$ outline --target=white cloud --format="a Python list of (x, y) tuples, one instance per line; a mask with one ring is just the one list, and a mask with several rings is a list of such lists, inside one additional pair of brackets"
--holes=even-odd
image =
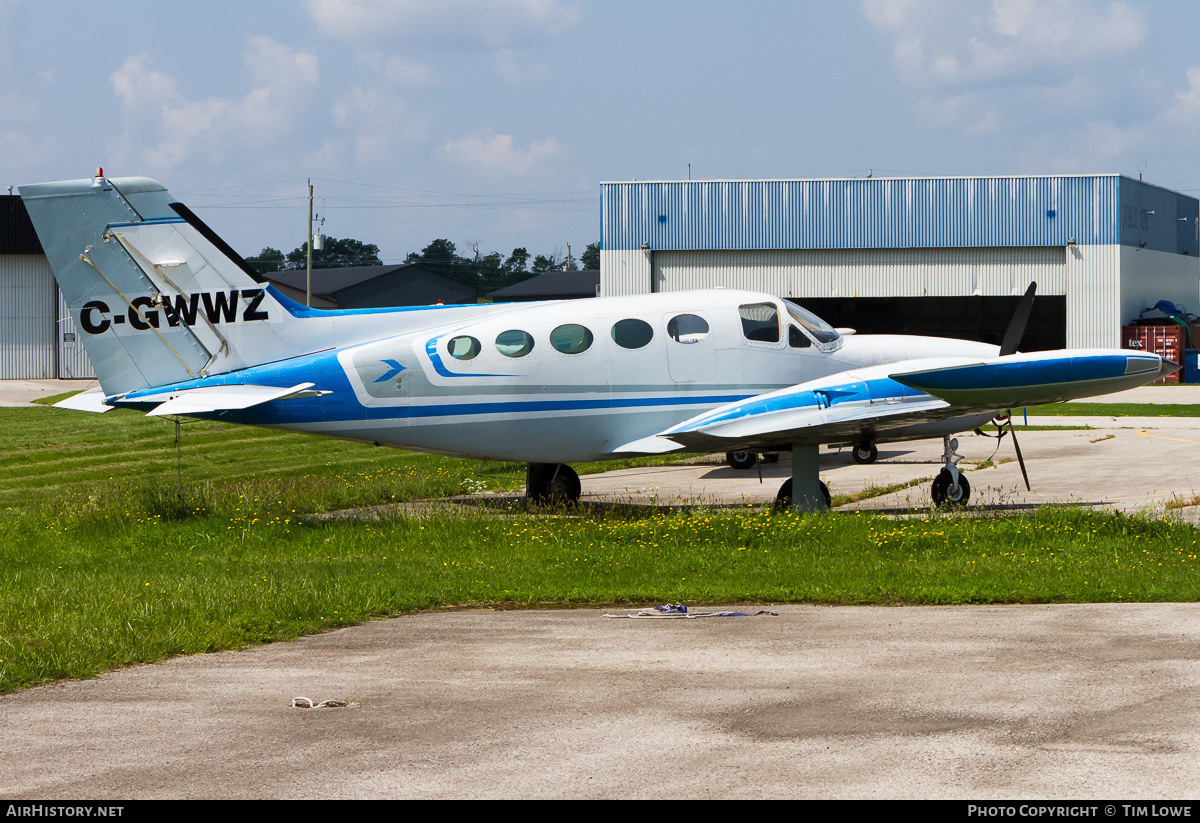
[(455, 162), (498, 176), (520, 176), (530, 171), (535, 165), (558, 155), (562, 152), (562, 147), (553, 137), (542, 140), (533, 140), (526, 151), (516, 146), (511, 135), (497, 134), (488, 139), (476, 136), (455, 140), (446, 140), (443, 149)]
[(994, 82), (1015, 77), (1035, 78), (1044, 71), (1078, 70), (1081, 62), (1096, 61), (1139, 46), (1146, 39), (1147, 27), (1142, 15), (1122, 2), (1098, 3), (1087, 0), (993, 0), (988, 9), (951, 0), (863, 0), (863, 10), (870, 22), (894, 38), (893, 57), (907, 79), (924, 87)]
[(1174, 92), (1178, 102), (1168, 111), (1168, 115), (1175, 119), (1190, 120), (1200, 116), (1200, 68), (1190, 67), (1186, 72), (1188, 86), (1186, 90)]
[(416, 141), (425, 138), (428, 125), (425, 119), (408, 115), (405, 101), (401, 98), (379, 90), (356, 86), (332, 108), (333, 123), (353, 136), (353, 161), (362, 167), (388, 163), (396, 157), (399, 141)]
[(578, 20), (579, 11), (556, 0), (306, 0), (309, 14), (320, 30), (327, 35), (356, 44), (384, 39), (409, 43), (429, 43), (483, 46), (487, 48), (505, 48), (517, 43), (534, 41), (559, 34)]
[(179, 90), (174, 77), (151, 68), (149, 54), (132, 55), (110, 78), (115, 94), (121, 100), (126, 128), (113, 149), (119, 162), (128, 163), (136, 153), (139, 167), (144, 163), (154, 170), (170, 168), (200, 152), (214, 159), (245, 147), (265, 148), (291, 132), (304, 105), (305, 97), (320, 79), (315, 54), (291, 51), (268, 36), (250, 39), (246, 59), (253, 88), (241, 99), (211, 97), (203, 100), (188, 100)]
[(514, 50), (510, 49), (499, 49), (492, 53), (492, 60), (495, 73), (498, 77), (512, 86), (529, 88), (538, 86), (548, 81), (552, 75), (550, 68), (545, 64), (532, 59), (526, 58)]
[[(1148, 146), (1155, 145), (1155, 129), (1141, 124), (1125, 128), (1103, 121), (1090, 121), (1080, 127), (1064, 133), (1040, 136), (1029, 141), (1019, 158), (1020, 165), (1032, 173), (1095, 173), (1112, 171), (1132, 158), (1143, 156)], [(1133, 168), (1123, 167), (1122, 171), (1127, 174), (1133, 173)]]

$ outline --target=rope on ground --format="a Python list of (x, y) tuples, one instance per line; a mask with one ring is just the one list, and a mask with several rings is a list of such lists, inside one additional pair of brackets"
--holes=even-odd
[(326, 700), (319, 703), (314, 703), (311, 699), (301, 696), (293, 698), (291, 704), (291, 708), (314, 708), (337, 707), (345, 707), (348, 705), (347, 701), (343, 701), (334, 699)]
[(767, 610), (760, 610), (752, 614), (738, 611), (708, 612), (690, 612), (688, 607), (679, 603), (667, 603), (667, 604), (649, 609), (644, 609), (637, 612), (618, 615), (604, 614), (605, 618), (652, 619), (693, 619), (711, 617), (757, 616), (762, 615), (778, 616), (778, 613)]

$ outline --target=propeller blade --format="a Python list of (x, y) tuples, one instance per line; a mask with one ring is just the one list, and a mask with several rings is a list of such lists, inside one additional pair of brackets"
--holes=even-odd
[(1008, 427), (1015, 450), (1018, 462), (1023, 476), (1027, 491), (1031, 491), (1031, 487), (1020, 447), (1016, 437), (1011, 415), (1011, 413), (1008, 420)]
[(1004, 336), (999, 354), (1001, 356), (1007, 356), (1015, 353), (1024, 335), (1031, 311), (1036, 290), (1036, 282), (1031, 282), (1015, 311)]

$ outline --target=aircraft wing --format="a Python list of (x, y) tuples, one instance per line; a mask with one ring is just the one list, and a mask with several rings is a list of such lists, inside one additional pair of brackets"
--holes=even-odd
[(789, 443), (822, 443), (853, 442), (867, 433), (880, 440), (919, 424), (997, 412), (1013, 408), (1105, 394), (1145, 384), (1178, 369), (1177, 365), (1158, 356), (1126, 350), (1069, 350), (988, 358), (965, 357), (913, 360), (847, 371), (721, 406), (656, 434), (625, 445), (614, 451), (622, 453), (666, 452), (665, 442), (674, 442), (685, 448), (719, 451), (764, 448)]

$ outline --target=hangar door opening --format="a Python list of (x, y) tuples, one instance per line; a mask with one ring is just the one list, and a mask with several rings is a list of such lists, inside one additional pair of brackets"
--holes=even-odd
[[(790, 298), (835, 326), (852, 328), (861, 334), (911, 334), (969, 340), (999, 345), (1021, 298), (1017, 296), (971, 296), (957, 297)], [(1035, 300), (1020, 350), (1027, 352), (1066, 348), (1066, 297), (1061, 295), (1038, 295)]]

